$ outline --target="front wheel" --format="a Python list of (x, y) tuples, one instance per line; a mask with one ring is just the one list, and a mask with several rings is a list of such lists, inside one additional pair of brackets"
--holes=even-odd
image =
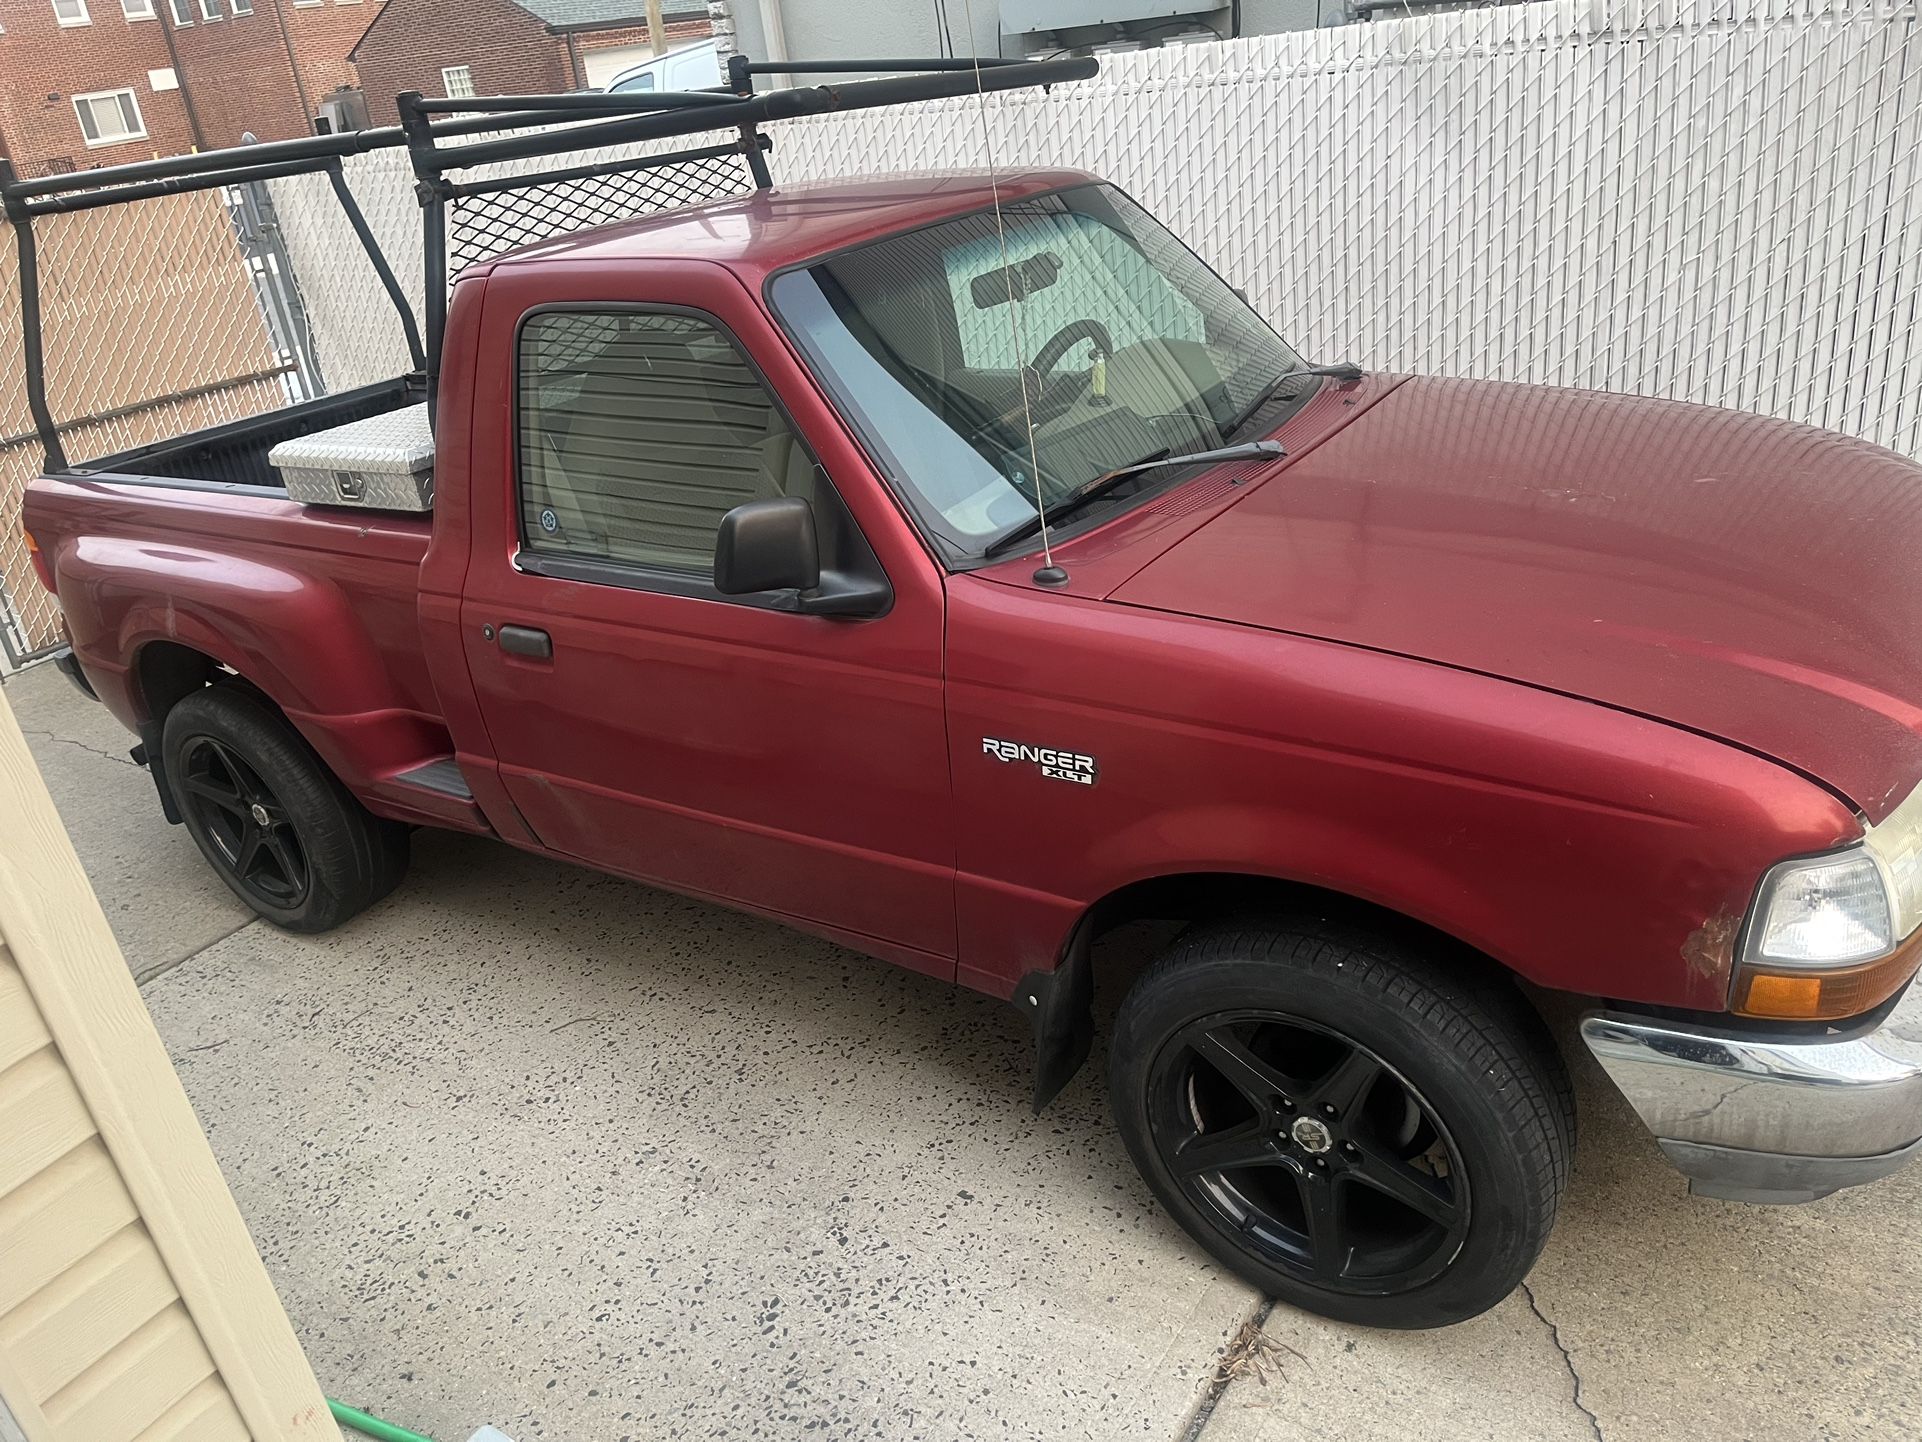
[(1111, 1055), (1110, 1084), (1115, 1115), (1130, 1153), (1154, 1191), (1190, 1234), (1231, 1269), (1270, 1295), (1338, 1320), (1385, 1327), (1433, 1327), (1467, 1319), (1498, 1303), (1523, 1279), (1547, 1239), (1571, 1163), (1574, 1123), (1569, 1081), (1546, 1031), (1511, 986), (1497, 978), (1469, 982), (1413, 952), (1361, 931), (1323, 923), (1196, 928), (1140, 978), (1122, 1005)]

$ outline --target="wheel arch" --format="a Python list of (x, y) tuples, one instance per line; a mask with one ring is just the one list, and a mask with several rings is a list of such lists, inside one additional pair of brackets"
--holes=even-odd
[(1335, 888), (1272, 874), (1226, 870), (1193, 870), (1150, 876), (1119, 885), (1091, 904), (1082, 914), (1095, 939), (1132, 920), (1155, 919), (1192, 921), (1241, 915), (1292, 916), (1311, 914), (1364, 927), (1415, 944), (1455, 954), (1462, 962), (1515, 976), (1515, 970), (1461, 936), (1392, 905)]
[(167, 714), (178, 702), (209, 684), (223, 670), (232, 670), (226, 662), (194, 646), (176, 641), (156, 639), (141, 644), (132, 657), (132, 683), (135, 706), (143, 722), (163, 725)]
[(1093, 1038), (1094, 941), (1131, 921), (1154, 920), (1191, 923), (1253, 915), (1276, 920), (1305, 916), (1340, 921), (1443, 957), (1454, 970), (1515, 982), (1519, 973), (1493, 956), (1454, 934), (1385, 904), (1326, 887), (1269, 874), (1223, 870), (1193, 870), (1146, 876), (1117, 886), (1087, 906), (1070, 929), (1052, 970), (1023, 976), (1011, 1000), (1029, 1017), (1036, 1041), (1035, 1110), (1040, 1111), (1072, 1079), (1088, 1055)]
[(245, 686), (285, 717), (285, 710), (263, 688), (224, 659), (197, 646), (164, 638), (152, 638), (138, 644), (130, 656), (129, 681), (143, 759), (155, 784), (166, 821), (178, 825), (183, 821), (167, 780), (163, 740), (166, 715), (183, 700), (224, 677)]

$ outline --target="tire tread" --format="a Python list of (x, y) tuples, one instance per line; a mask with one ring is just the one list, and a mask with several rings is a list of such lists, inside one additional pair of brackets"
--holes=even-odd
[[(1211, 966), (1255, 962), (1278, 965), (1303, 978), (1340, 979), (1416, 1020), (1438, 1049), (1453, 1053), (1473, 1071), (1498, 1080), (1488, 1092), (1502, 1121), (1506, 1139), (1533, 1185), (1523, 1205), (1527, 1259), (1530, 1263), (1546, 1241), (1571, 1173), (1576, 1126), (1574, 1094), (1568, 1072), (1549, 1032), (1509, 978), (1490, 963), (1457, 967), (1435, 961), (1383, 933), (1345, 921), (1295, 918), (1236, 918), (1188, 927), (1135, 981), (1116, 1024), (1117, 1037), (1131, 1034), (1130, 1013), (1150, 1005), (1161, 988)], [(1117, 1085), (1116, 1110), (1122, 1116), (1119, 1082), (1123, 1061), (1119, 1046), (1110, 1061)]]
[[(178, 748), (190, 734), (208, 734), (235, 746), (253, 765), (274, 770), (277, 795), (290, 812), (304, 809), (314, 822), (301, 830), (310, 876), (310, 893), (296, 911), (279, 915), (264, 909), (209, 857), (223, 881), (266, 919), (290, 931), (319, 932), (338, 926), (393, 891), (406, 871), (411, 845), (407, 826), (368, 813), (271, 702), (250, 683), (221, 681), (183, 699), (167, 713), (163, 739), (171, 776)], [(176, 785), (176, 798), (184, 810), (188, 801)]]

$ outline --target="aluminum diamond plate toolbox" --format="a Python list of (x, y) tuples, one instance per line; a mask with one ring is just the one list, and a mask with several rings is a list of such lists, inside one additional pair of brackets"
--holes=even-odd
[(281, 473), (290, 498), (303, 503), (420, 512), (432, 509), (434, 444), (424, 403), (356, 421), (277, 444), (270, 453), (269, 462)]

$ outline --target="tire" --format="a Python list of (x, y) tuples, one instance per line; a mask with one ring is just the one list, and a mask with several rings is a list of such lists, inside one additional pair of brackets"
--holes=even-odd
[(219, 683), (187, 696), (168, 712), (162, 729), (166, 779), (190, 836), (225, 883), (262, 917), (291, 932), (315, 933), (340, 925), (392, 891), (406, 871), (409, 853), (409, 828), (366, 812), (272, 704), (244, 684)]
[(1388, 1328), (1429, 1328), (1466, 1320), (1497, 1304), (1523, 1280), (1547, 1240), (1573, 1159), (1574, 1107), (1567, 1073), (1544, 1026), (1505, 977), (1468, 975), (1360, 928), (1317, 920), (1198, 927), (1185, 934), (1134, 984), (1118, 1015), (1110, 1060), (1111, 1102), (1128, 1151), (1160, 1201), (1211, 1254), (1268, 1295), (1336, 1320)]

